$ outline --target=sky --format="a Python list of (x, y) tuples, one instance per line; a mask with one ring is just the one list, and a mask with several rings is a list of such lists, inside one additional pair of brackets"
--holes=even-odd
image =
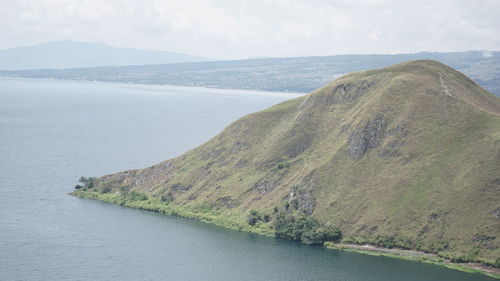
[(229, 59), (267, 57), (314, 56), (342, 54), (405, 53), (432, 51), (500, 50), (500, 0), (270, 0), (61, 0), (0, 0), (0, 49), (37, 44), (50, 41), (71, 40), (90, 42), (98, 41), (113, 46), (178, 52), (218, 59)]

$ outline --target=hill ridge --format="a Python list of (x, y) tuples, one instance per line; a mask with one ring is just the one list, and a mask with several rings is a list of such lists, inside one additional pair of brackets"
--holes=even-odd
[[(257, 229), (283, 237), (308, 243), (318, 238), (316, 230), (336, 226), (342, 231), (344, 243), (368, 243), (390, 247), (395, 246), (435, 253), (452, 259), (476, 261), (499, 266), (500, 219), (494, 213), (500, 208), (500, 117), (494, 113), (500, 111), (500, 100), (460, 73), (439, 62), (424, 60), (402, 63), (385, 68), (348, 74), (305, 96), (286, 101), (259, 112), (242, 117), (206, 143), (179, 156), (144, 169), (128, 171), (96, 178), (92, 188), (87, 185), (75, 191), (75, 196), (105, 198), (120, 204), (172, 210), (189, 210), (190, 216), (223, 220), (234, 227)], [(443, 79), (448, 90), (455, 98), (448, 96), (442, 85)]]

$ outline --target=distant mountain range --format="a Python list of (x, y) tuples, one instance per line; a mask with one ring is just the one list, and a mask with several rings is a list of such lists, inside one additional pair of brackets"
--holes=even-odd
[(500, 52), (472, 51), (466, 52), (452, 52), (446, 53), (428, 52), (409, 54), (383, 55), (344, 55), (313, 57), (275, 58), (180, 63), (114, 67), (102, 67), (67, 69), (54, 69), (11, 71), (0, 71), (0, 75), (21, 77), (67, 79), (148, 84), (165, 84), (183, 86), (189, 86), (276, 91), (309, 92), (347, 73), (376, 68), (381, 68), (394, 64), (410, 60), (427, 59), (437, 60), (451, 66), (472, 78), (480, 85), (500, 97)]
[(209, 60), (206, 58), (193, 56), (185, 54), (163, 51), (158, 51), (140, 50), (128, 48), (121, 48), (109, 46), (99, 42), (56, 41), (25, 47), (18, 47), (4, 50), (0, 50), (0, 69), (5, 70), (34, 69), (44, 69), (48, 68), (55, 69), (89, 67), (157, 64), (202, 61)]

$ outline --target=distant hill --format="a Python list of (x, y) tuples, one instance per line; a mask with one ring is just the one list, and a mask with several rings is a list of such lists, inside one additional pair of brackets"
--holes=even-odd
[(49, 68), (58, 69), (88, 67), (138, 65), (188, 62), (195, 61), (203, 61), (208, 60), (205, 58), (192, 56), (184, 54), (162, 51), (152, 51), (113, 47), (97, 42), (91, 43), (87, 42), (65, 41), (57, 41), (26, 47), (18, 47), (4, 50), (0, 50), (0, 69), (5, 70), (34, 69), (45, 69)]
[(500, 267), (500, 99), (480, 87), (466, 76), (436, 61), (425, 60), (407, 62), (385, 68), (348, 74), (307, 95), (287, 101), (262, 111), (242, 117), (206, 143), (178, 157), (144, 169), (126, 171), (88, 180), (72, 194), (80, 197), (93, 198), (128, 206), (198, 218), (235, 228), (274, 233), (278, 236), (311, 244), (320, 244), (325, 240), (340, 240), (336, 226), (342, 233), (341, 241), (349, 243), (368, 243), (386, 247), (399, 247), (435, 253), (455, 261), (475, 261)]
[(29, 77), (83, 80), (151, 84), (166, 84), (184, 86), (192, 86), (275, 91), (310, 92), (339, 77), (350, 72), (384, 67), (409, 60), (432, 59), (447, 64), (471, 77), (480, 85), (486, 89), (500, 96), (500, 52), (469, 51), (444, 53), (429, 52), (410, 54), (384, 55), (343, 55), (315, 57), (270, 58), (239, 60), (201, 62), (136, 66), (88, 68), (61, 70), (35, 70), (12, 72), (0, 71), (0, 75)]

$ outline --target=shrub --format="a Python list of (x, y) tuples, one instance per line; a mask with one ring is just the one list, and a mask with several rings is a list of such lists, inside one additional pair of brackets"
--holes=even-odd
[(252, 226), (256, 225), (259, 221), (263, 221), (265, 223), (269, 223), (267, 222), (271, 221), (271, 215), (267, 214), (262, 214), (255, 210), (251, 210), (247, 217), (247, 223)]
[(128, 198), (129, 196), (130, 201), (143, 201), (148, 199), (147, 195), (143, 193), (136, 190), (132, 190), (132, 191), (128, 193)]
[(247, 223), (252, 226), (254, 226), (261, 218), (260, 214), (257, 211), (253, 210), (252, 209), (247, 217)]
[(125, 197), (128, 193), (130, 189), (130, 186), (128, 185), (124, 185), (126, 186), (120, 186), (120, 196)]
[(276, 168), (279, 170), (286, 168), (287, 168), (291, 165), (287, 162), (281, 162), (277, 164)]
[(82, 176), (78, 181), (83, 184), (85, 185), (87, 183), (88, 179), (86, 177)]
[(113, 190), (112, 189), (109, 185), (108, 185), (104, 186), (104, 188), (102, 189), (102, 193), (109, 193)]
[(162, 194), (160, 200), (163, 202), (168, 203), (172, 202), (174, 198), (173, 199), (173, 195), (172, 192), (169, 192), (165, 194)]
[(77, 185), (76, 184), (75, 189), (87, 188), (90, 189), (94, 188), (94, 178), (92, 177), (87, 178), (82, 176), (79, 180), (79, 182), (83, 185)]
[(94, 179), (93, 177), (89, 177), (87, 181), (87, 188), (91, 189), (94, 188)]
[(280, 212), (276, 219), (275, 225), (276, 235), (279, 237), (296, 241), (303, 241), (303, 234), (305, 234), (304, 238), (308, 241), (313, 237), (313, 233), (317, 232), (320, 224), (317, 220), (311, 217), (307, 216), (295, 216), (291, 214), (287, 214), (286, 212)]
[(330, 225), (323, 225), (316, 219), (310, 216), (305, 215), (302, 213), (293, 214), (286, 211), (280, 211), (276, 218), (274, 227), (276, 232), (277, 237), (300, 242), (310, 245), (317, 245), (322, 244), (326, 241), (332, 241), (336, 242), (340, 240), (342, 236), (340, 229), (337, 228)]
[(342, 238), (342, 234), (340, 229), (331, 225), (327, 224), (323, 229), (325, 241), (338, 242)]
[(271, 220), (271, 216), (269, 214), (265, 214), (264, 216), (263, 214), (263, 221), (267, 223), (268, 222)]
[(286, 210), (288, 210), (290, 206), (290, 203), (289, 202), (285, 202), (285, 205), (284, 206)]
[(319, 245), (323, 244), (325, 240), (325, 236), (323, 232), (319, 231), (311, 230), (307, 230), (301, 234), (301, 242), (308, 245)]

